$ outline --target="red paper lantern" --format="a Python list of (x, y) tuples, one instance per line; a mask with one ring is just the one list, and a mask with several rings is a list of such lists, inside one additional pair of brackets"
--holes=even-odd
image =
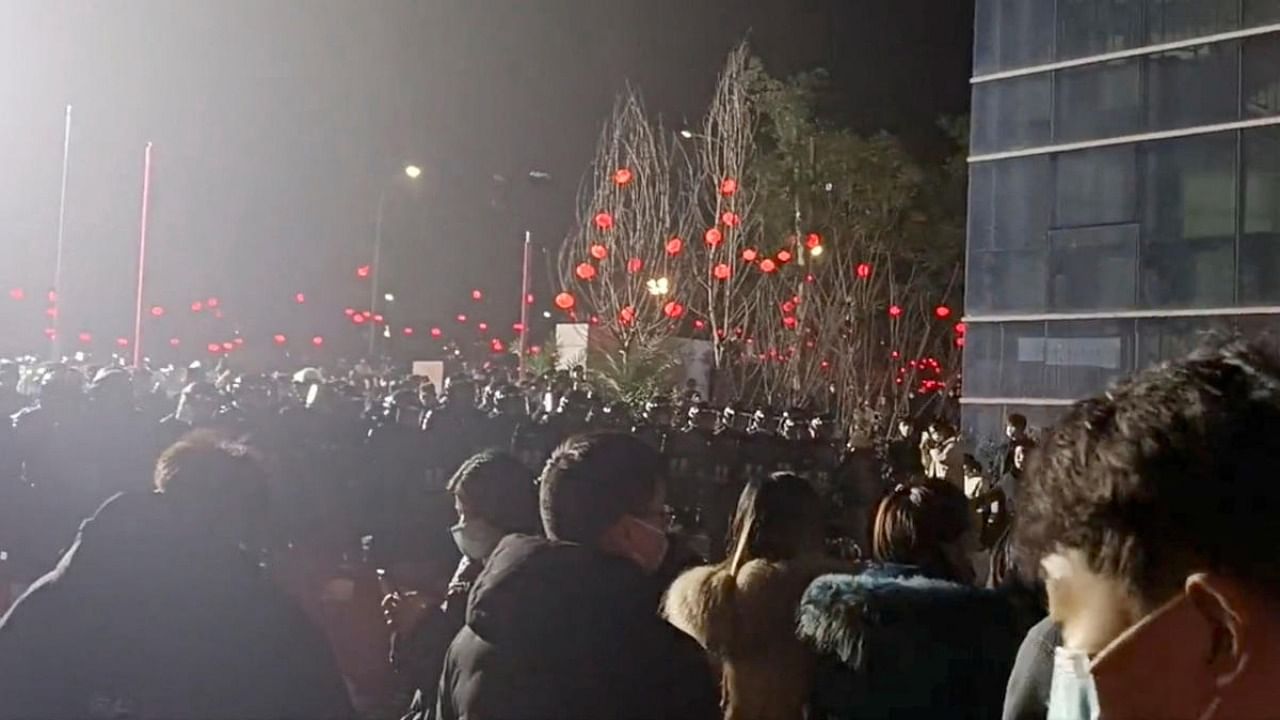
[(50, 303), (56, 303), (58, 300), (58, 295), (56, 291), (50, 290), (47, 294), (47, 301)]
[(406, 326), (402, 330), (402, 334), (407, 337), (410, 337), (414, 335), (414, 328)]
[(732, 274), (732, 269), (728, 264), (720, 263), (715, 266), (713, 270), (713, 275), (717, 280), (724, 281), (729, 279)]
[(863, 279), (868, 279), (872, 273), (872, 266), (867, 263), (861, 263), (856, 266), (855, 272), (858, 278)]
[(742, 251), (742, 259), (749, 263), (753, 262), (757, 259), (759, 254), (757, 250), (753, 248), (747, 248)]
[(624, 325), (631, 325), (635, 320), (635, 311), (633, 307), (628, 305), (620, 309), (619, 318), (620, 323)]
[(965, 322), (961, 322), (956, 324), (954, 329), (957, 334), (961, 335), (965, 334), (967, 330), (967, 326)]
[(273, 338), (273, 342), (277, 345), (284, 345), (287, 343), (287, 339), (286, 335), (282, 334), (275, 334)]
[(789, 329), (794, 329), (797, 325), (797, 321), (795, 317), (790, 315), (783, 318), (783, 325)]
[(945, 319), (950, 316), (952, 311), (949, 307), (945, 306), (938, 306), (935, 310), (935, 315), (940, 319)]
[(597, 274), (597, 271), (595, 267), (589, 263), (584, 262), (578, 265), (575, 269), (575, 273), (578, 278), (585, 281), (589, 281), (595, 278)]
[(25, 298), (25, 291), (21, 288), (12, 288), (9, 292), (9, 296), (12, 300), (17, 301), (23, 301)]
[(573, 295), (567, 292), (560, 292), (554, 299), (554, 303), (556, 307), (562, 310), (567, 311), (571, 310), (575, 305), (576, 301)]
[(766, 258), (760, 262), (759, 266), (761, 271), (767, 273), (772, 273), (777, 270), (777, 266), (772, 259)]
[(739, 190), (739, 182), (734, 178), (730, 177), (726, 177), (721, 181), (719, 190), (722, 195), (727, 196), (732, 196)]
[(704, 234), (704, 240), (707, 245), (714, 248), (721, 244), (723, 241), (723, 233), (717, 228), (708, 228)]
[(680, 254), (683, 248), (683, 240), (678, 237), (673, 237), (666, 242), (665, 246), (665, 250), (668, 255), (674, 256)]
[(381, 324), (386, 320), (382, 314), (375, 314), (373, 317), (373, 321), (377, 324)]
[(56, 318), (59, 313), (57, 307), (52, 306), (45, 309), (45, 313), (48, 317), (52, 318)]
[(150, 314), (154, 317), (162, 317), (165, 313), (164, 307), (156, 305), (150, 308)]
[(121, 337), (116, 339), (116, 345), (121, 348), (125, 348), (129, 346), (129, 339), (127, 338)]
[(782, 309), (785, 314), (792, 314), (796, 311), (797, 305), (791, 301), (787, 301), (782, 304)]
[(467, 315), (460, 313), (455, 318), (458, 323), (466, 323), (468, 319)]
[(627, 271), (632, 274), (638, 273), (643, 269), (644, 263), (640, 258), (630, 258), (627, 263)]
[(901, 307), (896, 305), (891, 305), (888, 310), (889, 315), (894, 318), (900, 317), (902, 315), (903, 311)]
[(232, 351), (236, 347), (234, 343), (228, 341), (221, 344), (223, 349), (228, 352)]
[(207, 350), (211, 353), (217, 353), (221, 352), (221, 345), (217, 343), (209, 343), (207, 346)]
[(501, 353), (505, 351), (505, 346), (503, 342), (497, 338), (493, 338), (490, 343), (490, 348), (493, 353)]
[(682, 316), (685, 311), (685, 307), (677, 301), (671, 301), (666, 303), (663, 309), (664, 314), (671, 319), (676, 319)]
[(181, 345), (181, 340), (175, 336), (174, 338), (170, 338), (169, 343), (170, 346), (176, 348)]
[(477, 289), (473, 289), (471, 292), (471, 298), (475, 301), (481, 301), (483, 298), (483, 294), (481, 290)]
[(429, 334), (430, 334), (432, 338), (437, 339), (441, 338), (443, 334), (442, 328), (437, 327), (432, 327)]
[(523, 332), (525, 328), (522, 323), (517, 322), (512, 325), (512, 330), (518, 334)]
[(782, 264), (789, 263), (793, 258), (793, 254), (789, 250), (783, 249), (778, 252), (776, 256), (777, 261)]
[(204, 303), (200, 301), (196, 301), (191, 304), (191, 311), (195, 313), (201, 312), (204, 308)]
[(739, 226), (741, 221), (739, 215), (731, 211), (725, 211), (721, 216), (721, 222), (726, 226), (731, 228)]
[(619, 186), (624, 186), (630, 183), (634, 177), (633, 173), (629, 168), (623, 167), (616, 170), (613, 176), (613, 181)]
[(534, 304), (535, 299), (533, 294), (527, 294), (525, 298), (525, 302), (528, 306)]
[(295, 303), (299, 304), (303, 304), (306, 302), (306, 298), (305, 293), (299, 292), (294, 295)]
[(317, 347), (322, 347), (325, 341), (323, 336), (316, 336), (312, 338), (312, 342), (313, 346)]
[(958, 337), (955, 342), (956, 346), (961, 348), (965, 347), (966, 341), (966, 337)]
[(363, 313), (358, 313), (351, 316), (351, 321), (355, 324), (359, 325), (366, 322), (366, 317)]
[(207, 307), (211, 309), (218, 308), (220, 304), (219, 298), (215, 297), (210, 297), (206, 302)]
[(371, 274), (371, 266), (368, 264), (357, 266), (356, 273), (357, 277), (362, 279), (369, 278)]
[(481, 322), (476, 325), (479, 332), (487, 332), (489, 328), (488, 324), (485, 322)]
[(614, 218), (610, 213), (601, 211), (594, 216), (594, 222), (597, 228), (602, 231), (610, 231), (614, 226)]
[(705, 321), (701, 319), (696, 319), (693, 324), (696, 330), (701, 330), (705, 329), (706, 325)]
[(822, 244), (822, 239), (820, 235), (816, 233), (809, 233), (806, 238), (805, 243), (806, 248), (811, 249), (818, 247)]
[(599, 315), (590, 315), (589, 321), (591, 325), (599, 325), (601, 321)]
[(590, 256), (595, 259), (601, 261), (605, 260), (608, 256), (609, 253), (607, 247), (601, 244), (595, 244), (590, 247), (589, 252)]
[(355, 315), (355, 310), (349, 307), (344, 309), (344, 315), (350, 317), (354, 315)]
[(815, 276), (811, 274), (807, 274), (805, 280), (805, 282), (811, 284), (815, 282), (816, 280)]
[(78, 341), (84, 344), (88, 344), (92, 342), (92, 335), (87, 332), (81, 332), (78, 336)]

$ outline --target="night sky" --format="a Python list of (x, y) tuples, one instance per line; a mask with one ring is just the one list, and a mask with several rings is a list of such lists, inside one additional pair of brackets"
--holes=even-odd
[[(127, 334), (131, 325), (143, 144), (156, 145), (147, 301), (170, 309), (154, 333), (195, 337), (212, 329), (191, 324), (190, 301), (216, 294), (226, 307), (226, 329), (237, 326), (250, 338), (283, 331), (296, 335), (351, 333), (340, 310), (367, 305), (367, 289), (353, 269), (369, 259), (377, 196), (386, 190), (385, 284), (398, 295), (395, 320), (425, 327), (465, 310), (496, 323), (511, 323), (517, 311), (520, 227), (531, 226), (541, 244), (554, 247), (572, 222), (574, 197), (613, 97), (629, 81), (641, 90), (650, 109), (674, 126), (698, 120), (726, 52), (745, 36), (776, 76), (820, 65), (832, 71), (832, 116), (858, 129), (899, 131), (922, 155), (937, 151), (934, 118), (967, 111), (973, 3), (962, 0), (346, 0), (6, 0), (0, 6), (0, 214), (0, 286), (43, 296), (52, 278), (64, 105), (74, 104), (63, 304), (66, 333), (89, 328), (101, 338)], [(0, 293), (0, 329), (11, 339), (25, 334), (40, 305), (29, 300), (24, 310)], [(406, 161), (423, 165), (427, 175), (414, 184), (398, 172)], [(552, 173), (552, 183), (536, 187), (521, 179), (533, 168)], [(470, 306), (473, 287), (486, 290), (488, 307)], [(545, 287), (545, 262), (537, 260), (538, 277)]]

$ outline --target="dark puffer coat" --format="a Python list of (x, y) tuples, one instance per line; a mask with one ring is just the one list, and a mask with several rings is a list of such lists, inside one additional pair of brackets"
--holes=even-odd
[(508, 536), (498, 546), (470, 593), (466, 624), (451, 646), (443, 670), (435, 715), (438, 720), (481, 718), (488, 720), (580, 720), (584, 719), (709, 720), (719, 716), (718, 697), (709, 665), (696, 641), (659, 618), (654, 580), (632, 563), (577, 545), (524, 536)]

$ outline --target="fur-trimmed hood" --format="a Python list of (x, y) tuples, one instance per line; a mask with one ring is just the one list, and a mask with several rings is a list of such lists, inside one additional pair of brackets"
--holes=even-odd
[(818, 709), (838, 716), (877, 717), (984, 718), (999, 717), (1005, 685), (1021, 639), (1029, 623), (1015, 603), (1001, 593), (923, 577), (909, 567), (878, 567), (858, 575), (826, 575), (817, 579), (806, 589), (798, 614), (798, 635), (825, 658), (813, 699)]

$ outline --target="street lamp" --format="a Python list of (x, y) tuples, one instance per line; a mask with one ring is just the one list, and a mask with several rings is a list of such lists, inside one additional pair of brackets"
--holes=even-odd
[[(388, 184), (384, 183), (379, 193), (376, 210), (375, 221), (374, 250), (369, 307), (370, 311), (376, 311), (380, 288), (382, 233)], [(372, 361), (376, 348), (377, 335), (375, 323), (370, 323), (369, 332), (369, 356)], [(423, 171), (418, 165), (408, 164), (403, 169), (405, 176), (412, 180), (419, 179)], [(392, 301), (388, 296), (387, 301)]]
[(384, 294), (384, 300), (388, 303), (393, 303), (397, 297), (392, 293), (389, 292)]
[(681, 130), (679, 134), (683, 138), (687, 140), (694, 138), (694, 133), (690, 130), (686, 128)]

